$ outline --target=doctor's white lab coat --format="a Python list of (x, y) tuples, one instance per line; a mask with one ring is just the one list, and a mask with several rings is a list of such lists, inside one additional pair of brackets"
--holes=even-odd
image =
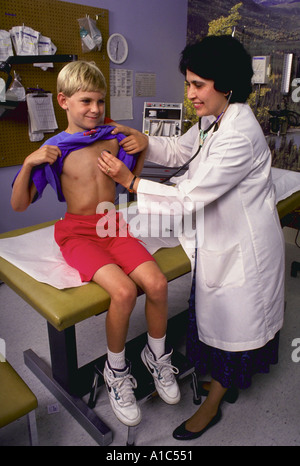
[[(248, 104), (231, 104), (222, 119), (219, 129), (210, 131), (199, 154), (190, 164), (185, 178), (174, 187), (147, 180), (141, 180), (138, 187), (138, 207), (141, 212), (154, 213), (158, 208), (166, 215), (178, 207), (177, 212), (190, 212), (196, 222), (197, 236), (185, 231), (179, 239), (193, 266), (195, 247), (197, 242), (196, 289), (196, 311), (199, 339), (208, 345), (228, 351), (242, 351), (263, 347), (283, 325), (284, 299), (284, 240), (276, 208), (274, 188), (271, 177), (271, 155), (263, 133)], [(189, 131), (179, 138), (150, 137), (146, 159), (167, 166), (182, 166), (198, 149), (198, 125), (194, 125)], [(207, 129), (212, 118), (202, 118), (202, 127)]]

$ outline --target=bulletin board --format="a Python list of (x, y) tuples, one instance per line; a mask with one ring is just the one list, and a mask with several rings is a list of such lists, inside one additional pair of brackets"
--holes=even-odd
[[(24, 25), (32, 28), (45, 36), (49, 37), (57, 48), (56, 55), (70, 54), (75, 55), (80, 59), (94, 61), (104, 74), (107, 84), (106, 116), (110, 116), (109, 91), (109, 60), (106, 50), (106, 45), (109, 35), (108, 10), (55, 0), (5, 0), (1, 0), (1, 29), (8, 31), (14, 26)], [(29, 141), (28, 128), (27, 109), (26, 102), (21, 102), (16, 109), (7, 111), (0, 119), (0, 167), (19, 165), (23, 163), (25, 157), (41, 146), (48, 138), (61, 131), (66, 129), (67, 123), (65, 112), (57, 105), (56, 92), (56, 81), (58, 73), (66, 63), (54, 63), (53, 68), (49, 68), (45, 71), (30, 64), (12, 64), (11, 77), (15, 71), (20, 75), (22, 85), (26, 88), (41, 88), (52, 93), (54, 109), (59, 130), (53, 133), (47, 133), (42, 141), (34, 142)], [(85, 17), (87, 15), (96, 20), (96, 24), (102, 35), (102, 46), (100, 51), (82, 52), (78, 19)], [(0, 76), (6, 81), (8, 75), (0, 71)]]

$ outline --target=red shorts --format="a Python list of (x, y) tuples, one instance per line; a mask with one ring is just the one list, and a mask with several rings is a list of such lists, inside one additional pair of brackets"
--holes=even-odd
[(155, 261), (152, 256), (140, 242), (129, 233), (128, 226), (122, 217), (118, 212), (113, 210), (106, 214), (97, 214), (84, 216), (66, 213), (65, 219), (58, 221), (55, 225), (55, 240), (59, 246), (63, 256), (67, 263), (79, 271), (82, 281), (90, 281), (98, 269), (107, 264), (115, 264), (121, 267), (124, 272), (128, 275), (139, 265), (147, 261)]

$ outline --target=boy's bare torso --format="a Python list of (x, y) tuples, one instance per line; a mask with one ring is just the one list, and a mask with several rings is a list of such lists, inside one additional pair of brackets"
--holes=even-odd
[(112, 179), (101, 172), (97, 166), (97, 160), (103, 150), (107, 150), (116, 156), (118, 152), (119, 148), (117, 139), (98, 141), (84, 148), (72, 152), (65, 158), (61, 178), (62, 191), (66, 200), (68, 213), (83, 215), (95, 215), (98, 204), (104, 201), (114, 203), (115, 199), (115, 183)]

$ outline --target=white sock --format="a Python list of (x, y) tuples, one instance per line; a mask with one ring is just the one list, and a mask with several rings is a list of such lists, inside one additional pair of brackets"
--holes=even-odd
[(148, 338), (148, 343), (150, 347), (156, 358), (157, 359), (161, 357), (165, 352), (165, 346), (166, 334), (164, 337), (160, 338), (154, 338), (149, 335), (149, 333), (147, 334)]
[(125, 368), (126, 367), (125, 354), (125, 347), (122, 352), (117, 353), (111, 352), (107, 347), (107, 357), (109, 364), (111, 368), (121, 370)]

